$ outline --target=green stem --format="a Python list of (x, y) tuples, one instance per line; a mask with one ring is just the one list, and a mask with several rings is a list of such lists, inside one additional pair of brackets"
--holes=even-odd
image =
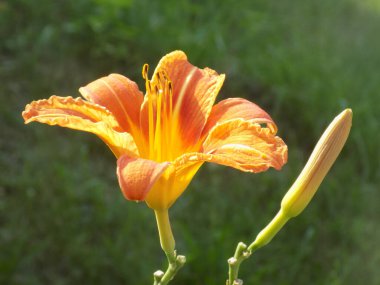
[(283, 213), (282, 209), (279, 210), (279, 211), (269, 224), (259, 233), (254, 241), (249, 245), (248, 249), (251, 253), (269, 243), (273, 238), (281, 229), (286, 223), (290, 218)]
[(251, 254), (247, 249), (247, 245), (241, 242), (240, 241), (236, 248), (234, 256), (232, 257), (228, 260), (229, 268), (228, 281), (227, 279), (226, 285), (238, 285), (242, 284), (242, 281), (238, 279), (238, 274), (240, 266), (241, 263), (251, 255)]
[(186, 260), (185, 256), (179, 255), (177, 256), (175, 251), (173, 255), (169, 255), (167, 254), (168, 261), (169, 263), (168, 267), (161, 280), (159, 284), (160, 285), (165, 285), (169, 283), (174, 277), (182, 266), (185, 264)]
[(165, 273), (161, 271), (156, 271), (154, 274), (154, 285), (165, 285), (169, 283), (174, 277), (180, 268), (185, 264), (186, 260), (185, 256), (177, 255), (175, 249), (175, 241), (172, 232), (169, 218), (168, 209), (160, 211), (155, 211), (161, 246), (167, 257), (168, 261), (168, 267)]
[(281, 209), (277, 214), (267, 226), (259, 233), (254, 241), (247, 247), (244, 243), (240, 242), (237, 246), (234, 256), (228, 260), (229, 268), (229, 272), (228, 279), (226, 283), (228, 285), (234, 285), (243, 284), (242, 280), (238, 279), (238, 275), (240, 266), (243, 261), (249, 257), (250, 257), (253, 252), (269, 243), (273, 238), (280, 230), (286, 223), (290, 218), (284, 214)]
[(171, 228), (168, 212), (167, 208), (166, 210), (156, 211), (155, 212), (160, 241), (161, 246), (165, 253), (168, 254), (173, 253), (175, 248), (175, 242)]

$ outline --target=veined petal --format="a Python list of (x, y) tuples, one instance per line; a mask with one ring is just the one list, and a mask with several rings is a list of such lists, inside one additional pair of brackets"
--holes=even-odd
[(200, 157), (194, 160), (209, 161), (233, 167), (244, 171), (255, 172), (261, 172), (267, 170), (270, 166), (279, 169), (287, 162), (287, 147), (280, 137), (275, 136), (268, 128), (262, 128), (259, 124), (241, 119), (235, 119), (220, 124), (216, 126), (210, 131), (203, 144), (203, 151), (204, 155), (196, 155)]
[(221, 101), (212, 108), (211, 112), (206, 125), (203, 130), (203, 136), (207, 135), (208, 132), (216, 125), (232, 119), (241, 119), (260, 124), (266, 124), (274, 135), (277, 131), (277, 126), (269, 115), (262, 109), (257, 105), (245, 99), (241, 98), (230, 98)]
[(187, 57), (183, 51), (175, 51), (168, 54), (161, 59), (154, 73), (153, 78), (160, 72), (166, 73), (172, 83), (173, 89), (173, 118), (177, 123), (178, 132), (184, 148), (188, 148), (197, 142), (205, 125), (210, 113), (216, 97), (223, 83), (225, 78), (224, 74), (219, 75), (216, 71), (208, 68), (200, 69), (188, 62)]
[(139, 126), (140, 109), (143, 99), (143, 95), (136, 83), (119, 74), (110, 74), (109, 76), (98, 79), (79, 89), (79, 91), (86, 100), (103, 106), (112, 113), (124, 131), (131, 133), (133, 135), (136, 133)]
[(127, 153), (133, 156), (137, 156), (138, 152), (134, 141), (130, 134), (121, 131), (119, 124), (110, 112), (101, 106), (91, 103), (85, 101), (80, 98), (64, 97), (53, 96), (46, 100), (35, 101), (27, 105), (24, 112), (22, 114), (26, 124), (35, 121), (51, 125), (59, 125), (59, 126), (93, 133), (100, 137), (111, 149), (117, 157), (124, 153)]
[(170, 208), (172, 204), (176, 201), (185, 190), (203, 163), (202, 161), (190, 162), (186, 165), (178, 163), (175, 160), (165, 171), (157, 181), (154, 185), (151, 190), (148, 194), (145, 200), (148, 206), (156, 210), (161, 210)]
[(140, 158), (133, 158), (126, 155), (124, 155), (118, 159), (117, 164), (117, 175), (120, 186), (123, 194), (126, 199), (131, 200), (139, 201), (143, 201), (148, 193), (156, 182), (161, 176), (164, 171), (171, 164), (167, 162), (158, 163), (154, 161)]

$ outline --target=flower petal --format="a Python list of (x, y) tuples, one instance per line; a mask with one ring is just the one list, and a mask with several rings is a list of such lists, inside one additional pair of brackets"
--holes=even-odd
[(51, 125), (59, 125), (59, 126), (93, 133), (100, 137), (111, 149), (117, 157), (124, 153), (127, 153), (133, 156), (138, 156), (137, 148), (131, 135), (121, 131), (119, 124), (111, 113), (101, 106), (91, 103), (85, 101), (80, 98), (64, 97), (53, 96), (46, 100), (33, 101), (32, 103), (27, 105), (22, 115), (26, 124), (35, 121)]
[(128, 157), (128, 155), (123, 155), (118, 159), (117, 164), (117, 175), (120, 187), (125, 198), (129, 200), (143, 201), (150, 190), (155, 183), (160, 177), (170, 163), (166, 162), (158, 163), (154, 161), (145, 159)]
[(88, 101), (93, 102), (102, 106), (109, 110), (114, 116), (123, 130), (130, 133), (134, 136), (139, 126), (140, 109), (143, 99), (143, 95), (136, 83), (119, 74), (110, 74), (109, 76), (98, 79), (79, 89), (79, 91)]
[(278, 137), (273, 135), (268, 128), (261, 128), (259, 124), (253, 123), (240, 119), (236, 119), (220, 124), (211, 130), (203, 145), (203, 153), (187, 153), (177, 159), (174, 163), (178, 169), (182, 165), (186, 167), (191, 163), (195, 163), (201, 161), (207, 161), (233, 167), (240, 170), (248, 172), (261, 172), (267, 170), (270, 166), (279, 169), (287, 162), (287, 147), (283, 141)]
[(148, 194), (145, 200), (149, 207), (153, 209), (158, 210), (168, 209), (180, 196), (184, 192), (194, 176), (204, 162), (197, 162), (191, 162), (186, 165), (177, 165), (171, 164), (157, 181), (154, 185), (151, 190)]
[(277, 126), (269, 115), (262, 109), (257, 105), (245, 99), (241, 98), (230, 98), (221, 101), (212, 108), (211, 112), (206, 125), (203, 130), (203, 136), (207, 135), (208, 132), (216, 125), (232, 119), (243, 119), (255, 123), (262, 124), (266, 124), (271, 131), (274, 135), (277, 131)]
[(216, 97), (225, 79), (224, 73), (220, 75), (210, 68), (200, 69), (188, 62), (187, 57), (183, 51), (175, 51), (168, 54), (161, 59), (154, 73), (153, 78), (160, 72), (166, 73), (172, 83), (173, 89), (173, 119), (178, 122), (178, 132), (185, 149), (189, 148), (197, 142), (206, 123), (208, 117), (210, 113)]

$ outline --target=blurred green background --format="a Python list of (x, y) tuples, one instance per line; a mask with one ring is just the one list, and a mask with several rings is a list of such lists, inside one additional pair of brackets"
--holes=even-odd
[(186, 192), (171, 209), (172, 224), (179, 252), (187, 255), (188, 262), (172, 284), (224, 284), (227, 274), (227, 259), (231, 256), (238, 241), (249, 242), (277, 211), (281, 198), (301, 170), (319, 136), (331, 120), (344, 108), (351, 107), (354, 113), (353, 129), (344, 150), (313, 201), (303, 214), (289, 223), (270, 244), (242, 265), (240, 277), (248, 284), (380, 284), (379, 216), (380, 143), (380, 2), (376, 0), (302, 0), (148, 1), (100, 0), (50, 1), (8, 0), (0, 3), (0, 284), (152, 284), (152, 272), (167, 266), (158, 241), (153, 212), (142, 203), (125, 202), (119, 190), (115, 172), (115, 159), (106, 146), (93, 135), (39, 124), (24, 126), (21, 113), (27, 103), (53, 94), (79, 96), (78, 88), (99, 77), (112, 72), (119, 72), (138, 82), (142, 88), (141, 67), (145, 63), (155, 66), (161, 56), (175, 49), (183, 49), (193, 64), (201, 67), (208, 66), (228, 76), (218, 100), (227, 97), (243, 97), (254, 101), (270, 113), (278, 125), (280, 135), (289, 146), (289, 163), (279, 172), (272, 170), (255, 176), (212, 164), (203, 166)]

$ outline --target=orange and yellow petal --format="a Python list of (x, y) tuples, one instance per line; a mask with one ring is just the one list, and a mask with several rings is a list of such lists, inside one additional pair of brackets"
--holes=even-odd
[(151, 190), (148, 194), (145, 200), (148, 206), (156, 210), (162, 210), (170, 208), (171, 206), (180, 196), (186, 189), (190, 182), (201, 166), (204, 162), (198, 161), (189, 163), (184, 167), (183, 165), (177, 164), (174, 162), (168, 167), (162, 175), (157, 181), (154, 185)]
[(96, 80), (81, 88), (79, 90), (83, 97), (89, 101), (95, 103), (104, 107), (112, 113), (123, 130), (132, 134), (136, 133), (139, 126), (140, 109), (143, 99), (143, 95), (136, 83), (119, 74), (110, 74), (110, 75)]
[(226, 121), (236, 119), (241, 119), (255, 123), (261, 124), (265, 124), (274, 134), (277, 132), (277, 126), (269, 115), (268, 113), (267, 113), (257, 105), (245, 99), (241, 98), (229, 98), (221, 101), (212, 108), (211, 112), (206, 125), (203, 130), (203, 137), (215, 126)]
[(187, 164), (187, 160), (194, 161), (208, 161), (233, 167), (243, 171), (254, 172), (256, 173), (264, 171), (271, 167), (279, 170), (287, 161), (287, 147), (280, 137), (275, 136), (268, 128), (262, 128), (259, 124), (246, 121), (242, 119), (237, 119), (224, 122), (214, 127), (207, 136), (203, 144), (202, 154), (187, 154), (182, 158)]
[(138, 151), (134, 141), (131, 135), (122, 131), (118, 123), (111, 113), (103, 107), (78, 98), (53, 96), (46, 100), (34, 101), (26, 106), (25, 110), (22, 114), (26, 124), (34, 121), (51, 125), (59, 125), (59, 126), (93, 133), (102, 139), (111, 149), (117, 157), (127, 153), (132, 156), (138, 156)]
[(129, 200), (139, 201), (143, 201), (157, 180), (159, 180), (165, 169), (167, 169), (170, 164), (169, 162), (164, 162), (160, 163), (150, 160), (139, 158), (135, 158), (124, 155), (118, 159), (117, 164), (117, 175), (120, 187), (125, 198)]
[(153, 81), (156, 77), (156, 74), (161, 73), (166, 74), (172, 83), (173, 89), (173, 123), (173, 127), (181, 140), (183, 149), (188, 149), (198, 141), (204, 126), (210, 113), (216, 97), (223, 83), (225, 78), (224, 74), (219, 75), (216, 71), (208, 68), (200, 69), (188, 62), (187, 57), (183, 51), (175, 51), (168, 54), (161, 59), (153, 75)]

